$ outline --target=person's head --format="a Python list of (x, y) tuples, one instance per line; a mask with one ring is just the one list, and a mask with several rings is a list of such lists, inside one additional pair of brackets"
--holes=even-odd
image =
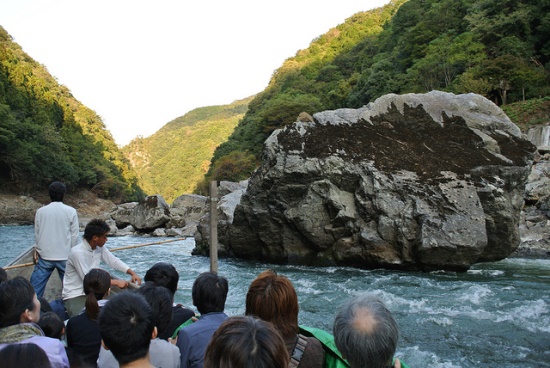
[(92, 219), (85, 227), (83, 236), (94, 249), (97, 246), (102, 247), (107, 240), (107, 236), (110, 232), (110, 228), (108, 224), (104, 220), (98, 219)]
[(152, 338), (156, 337), (156, 329), (155, 329), (152, 309), (143, 296), (133, 292), (124, 292), (116, 295), (109, 300), (102, 309), (99, 318), (99, 327), (103, 345), (106, 349), (110, 350), (121, 366), (146, 357), (148, 353), (150, 342)]
[(392, 365), (393, 357), (397, 347), (398, 337), (398, 327), (390, 312), (385, 306), (382, 301), (371, 295), (364, 294), (351, 299), (340, 307), (334, 320), (333, 332), (336, 346), (343, 356), (349, 363), (352, 368), (361, 367), (384, 368)]
[(64, 323), (56, 312), (47, 312), (42, 314), (41, 313), (40, 321), (39, 319), (38, 324), (42, 330), (44, 332), (45, 336), (57, 339), (61, 339), (65, 331), (65, 327)]
[(4, 282), (8, 280), (8, 276), (6, 271), (4, 270), (6, 269), (0, 268), (0, 283)]
[(47, 355), (43, 349), (34, 343), (18, 343), (16, 344), (9, 344), (0, 350), (0, 362), (2, 362), (2, 366), (9, 367), (32, 368), (48, 368), (52, 367)]
[(19, 276), (0, 284), (0, 328), (26, 322), (30, 322), (37, 323), (40, 318), (40, 304), (33, 287), (28, 280)]
[(136, 290), (136, 292), (144, 296), (147, 301), (152, 308), (155, 325), (159, 334), (162, 333), (171, 321), (173, 312), (172, 307), (172, 296), (168, 289), (162, 286), (158, 286), (151, 282), (145, 282), (141, 287)]
[(66, 187), (63, 183), (58, 181), (53, 181), (49, 186), (48, 190), (50, 198), (52, 202), (62, 202), (65, 194), (66, 192)]
[(148, 282), (152, 282), (159, 286), (166, 287), (171, 293), (173, 298), (176, 292), (178, 284), (179, 279), (179, 275), (175, 267), (171, 264), (164, 262), (158, 262), (149, 269), (145, 274), (144, 281)]
[(297, 294), (290, 280), (286, 277), (278, 275), (274, 270), (266, 270), (258, 275), (256, 279), (250, 284), (246, 297), (246, 305), (245, 314), (255, 316), (263, 320), (271, 322), (277, 328), (284, 338), (294, 335), (298, 333), (298, 314), (299, 310)]
[(99, 314), (99, 308), (98, 301), (103, 299), (109, 293), (111, 282), (111, 278), (109, 273), (103, 269), (93, 268), (85, 276), (83, 282), (83, 287), (86, 298), (85, 304), (87, 317), (92, 320), (96, 320)]
[(225, 303), (228, 291), (228, 283), (226, 279), (213, 272), (205, 272), (200, 274), (194, 282), (192, 289), (192, 295), (193, 303), (197, 308), (200, 314), (203, 314), (215, 312), (223, 312), (225, 307)]
[(233, 316), (223, 322), (213, 335), (205, 353), (204, 368), (286, 368), (289, 364), (290, 358), (283, 339), (280, 334), (271, 323), (249, 316)]

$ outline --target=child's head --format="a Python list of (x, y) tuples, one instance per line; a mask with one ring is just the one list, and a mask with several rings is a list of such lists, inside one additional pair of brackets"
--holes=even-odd
[(148, 352), (151, 339), (155, 330), (153, 314), (152, 308), (143, 296), (132, 292), (124, 292), (114, 296), (102, 309), (99, 318), (99, 328), (103, 343), (106, 349), (110, 350), (121, 366), (146, 357)]
[(59, 315), (54, 312), (48, 312), (41, 314), (38, 324), (43, 331), (45, 336), (57, 339), (61, 339), (64, 334), (65, 330), (65, 326)]

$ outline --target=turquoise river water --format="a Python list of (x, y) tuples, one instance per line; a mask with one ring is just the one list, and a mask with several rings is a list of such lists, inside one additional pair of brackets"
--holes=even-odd
[[(229, 280), (229, 292), (226, 308), (227, 315), (244, 314), (244, 301), (248, 285), (263, 270), (271, 268), (291, 279), (298, 293), (300, 305), (299, 323), (331, 331), (336, 308), (346, 298), (359, 292), (369, 292), (379, 296), (393, 313), (400, 328), (399, 346), (396, 355), (407, 363), (411, 368), (506, 367), (550, 367), (550, 260), (537, 260), (513, 258), (504, 261), (475, 265), (467, 273), (440, 272), (424, 273), (330, 267), (326, 268), (269, 264), (229, 259), (219, 259), (219, 273)], [(209, 269), (209, 258), (191, 255), (195, 240), (190, 238), (185, 240), (121, 251), (115, 254), (142, 276), (151, 265), (159, 261), (171, 262), (179, 270), (180, 278), (176, 301), (190, 306), (192, 284), (197, 275)], [(3, 266), (34, 242), (33, 226), (0, 226), (0, 265)], [(165, 240), (169, 238), (111, 237), (107, 243), (108, 248)]]

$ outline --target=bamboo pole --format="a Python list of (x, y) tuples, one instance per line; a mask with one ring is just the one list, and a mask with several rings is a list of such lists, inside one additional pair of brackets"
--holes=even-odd
[[(116, 248), (110, 249), (111, 252), (142, 247), (161, 244), (178, 241), (184, 240), (186, 239), (184, 236), (183, 238), (179, 238), (166, 240), (162, 241), (147, 243), (138, 244), (125, 246)], [(18, 264), (5, 267), (4, 266), (4, 270), (8, 270), (26, 267), (35, 265), (32, 261), (28, 263)]]
[(35, 265), (34, 264), (33, 262), (29, 262), (29, 263), (20, 264), (4, 267), (4, 270), (8, 270), (20, 268), (31, 266)]
[(217, 221), (217, 206), (218, 202), (217, 181), (211, 181), (210, 186), (210, 271), (217, 273), (218, 271), (218, 244)]
[(112, 252), (123, 250), (136, 248), (153, 245), (161, 244), (178, 241), (184, 240), (186, 239), (184, 236), (183, 238), (179, 238), (162, 241), (147, 243), (132, 245), (125, 246), (111, 249), (108, 249)]

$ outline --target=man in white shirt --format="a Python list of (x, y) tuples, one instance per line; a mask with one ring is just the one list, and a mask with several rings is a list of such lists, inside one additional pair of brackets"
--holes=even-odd
[(38, 297), (42, 298), (45, 291), (46, 285), (55, 268), (57, 269), (60, 279), (63, 280), (65, 272), (66, 263), (70, 249), (77, 244), (78, 240), (79, 226), (77, 212), (74, 208), (62, 203), (66, 189), (63, 183), (56, 181), (51, 183), (48, 189), (51, 201), (51, 203), (38, 209), (35, 216), (34, 231), (35, 229), (35, 249), (38, 254), (35, 254), (36, 264), (31, 277), (30, 281), (34, 288)]
[[(83, 288), (83, 280), (85, 275), (93, 268), (99, 268), (100, 262), (104, 262), (114, 269), (128, 274), (132, 277), (131, 282), (141, 285), (141, 278), (126, 264), (111, 253), (104, 245), (107, 240), (107, 236), (111, 229), (106, 222), (100, 219), (93, 219), (86, 225), (83, 237), (83, 241), (70, 250), (66, 266), (66, 272), (63, 285), (62, 297), (69, 317), (79, 314), (84, 307), (86, 298)], [(111, 279), (111, 284), (123, 289), (129, 286), (129, 282), (121, 279)]]

